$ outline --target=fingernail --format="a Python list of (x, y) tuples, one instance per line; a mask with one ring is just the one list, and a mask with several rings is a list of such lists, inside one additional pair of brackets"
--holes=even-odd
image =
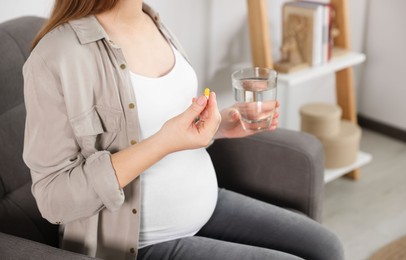
[(196, 102), (198, 105), (203, 106), (205, 103), (207, 99), (205, 96), (200, 96), (197, 100)]

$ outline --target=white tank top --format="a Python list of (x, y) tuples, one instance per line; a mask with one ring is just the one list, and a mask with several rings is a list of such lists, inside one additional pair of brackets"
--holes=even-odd
[[(206, 223), (213, 213), (217, 200), (217, 182), (215, 172), (210, 158), (205, 148), (191, 150), (186, 150), (170, 154), (145, 171), (141, 176), (141, 222), (139, 244), (139, 248), (158, 243), (175, 239), (194, 235)], [(175, 65), (169, 73), (159, 78), (151, 78), (131, 73), (131, 78), (136, 96), (140, 123), (141, 137), (145, 139), (157, 132), (167, 120), (183, 112), (190, 106), (192, 98), (197, 96), (197, 77), (191, 66), (177, 50), (172, 47), (175, 57)]]

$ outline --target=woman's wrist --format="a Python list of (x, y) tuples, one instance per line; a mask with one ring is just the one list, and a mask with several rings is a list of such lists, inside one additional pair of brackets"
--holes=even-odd
[(168, 137), (165, 133), (163, 129), (160, 130), (149, 138), (150, 140), (151, 145), (155, 145), (156, 146), (158, 150), (157, 152), (163, 156), (161, 157), (163, 157), (171, 153), (176, 152), (176, 147), (175, 149), (173, 139), (169, 138)]
[(217, 131), (213, 137), (213, 141), (219, 139), (226, 138), (226, 137), (223, 132), (223, 127), (222, 129), (221, 123)]
[(164, 144), (162, 135), (156, 134), (132, 146), (111, 155), (113, 167), (115, 170), (118, 181), (121, 187), (125, 187), (129, 183), (137, 177), (148, 168), (157, 162), (170, 153), (170, 149)]

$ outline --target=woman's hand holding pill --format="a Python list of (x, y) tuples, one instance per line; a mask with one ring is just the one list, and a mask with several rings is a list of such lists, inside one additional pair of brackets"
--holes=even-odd
[(215, 93), (211, 91), (207, 98), (206, 96), (208, 91), (205, 91), (205, 95), (193, 99), (192, 103), (188, 109), (179, 115), (167, 121), (158, 133), (162, 139), (164, 144), (169, 150), (169, 152), (173, 152), (182, 150), (199, 148), (207, 146), (212, 140), (218, 128), (221, 121), (221, 116), (217, 106), (216, 97)]

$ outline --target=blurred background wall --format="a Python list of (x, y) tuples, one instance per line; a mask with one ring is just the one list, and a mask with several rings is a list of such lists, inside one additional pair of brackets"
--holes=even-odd
[[(406, 8), (406, 1), (400, 0), (349, 0), (351, 40), (353, 51), (366, 53), (368, 59), (364, 64), (355, 67), (356, 89), (358, 114), (401, 129), (406, 130), (406, 118), (401, 111), (406, 111), (406, 90), (405, 81), (402, 77), (406, 70), (403, 64), (406, 59), (406, 34), (401, 30), (406, 23), (406, 16), (401, 14)], [(230, 74), (235, 69), (250, 62), (251, 55), (246, 16), (246, 0), (169, 0), (165, 1), (157, 0), (145, 0), (160, 13), (161, 17), (182, 42), (199, 77), (199, 86), (201, 90), (206, 86), (211, 88), (217, 92), (221, 108), (232, 105), (232, 98)], [(297, 93), (287, 100), (295, 103), (297, 100), (335, 102), (335, 86), (334, 75), (331, 75), (312, 80), (297, 88)], [(54, 0), (38, 0), (34, 1), (12, 0), (0, 0), (0, 22), (23, 15), (36, 15), (46, 17)], [(275, 61), (279, 58), (279, 50), (281, 43), (281, 33), (280, 12), (282, 4), (288, 0), (268, 0), (268, 11), (271, 33), (273, 57)]]

